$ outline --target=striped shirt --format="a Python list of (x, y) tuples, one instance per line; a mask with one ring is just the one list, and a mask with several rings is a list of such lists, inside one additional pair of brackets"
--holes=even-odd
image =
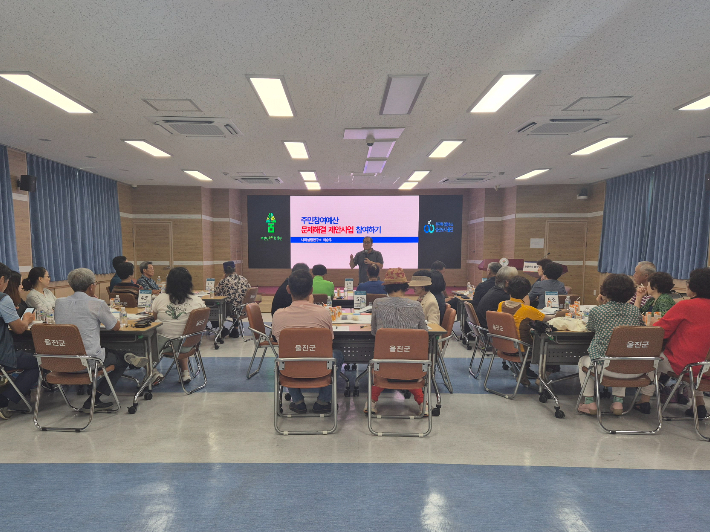
[(371, 329), (372, 335), (376, 335), (378, 328), (415, 329), (425, 329), (427, 328), (425, 315), (421, 304), (416, 301), (401, 297), (387, 297), (374, 300), (371, 321)]

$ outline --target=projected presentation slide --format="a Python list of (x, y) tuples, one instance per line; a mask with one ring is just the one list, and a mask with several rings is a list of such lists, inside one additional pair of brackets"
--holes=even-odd
[(361, 251), (363, 238), (370, 235), (373, 239), (373, 248), (383, 254), (385, 267), (417, 268), (419, 259), (420, 212), (419, 211), (419, 196), (291, 196), (290, 202), (291, 263), (323, 264), (328, 268), (348, 269), (350, 256)]

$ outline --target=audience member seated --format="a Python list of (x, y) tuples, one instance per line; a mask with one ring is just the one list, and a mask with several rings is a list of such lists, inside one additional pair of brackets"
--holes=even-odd
[(29, 271), (28, 276), (22, 282), (22, 287), (28, 294), (26, 298), (27, 306), (36, 310), (48, 312), (53, 311), (55, 307), (56, 297), (48, 288), (51, 281), (50, 276), (46, 269), (42, 267), (34, 267)]
[(370, 264), (367, 269), (368, 281), (359, 283), (356, 289), (358, 291), (364, 291), (369, 294), (386, 294), (383, 282), (379, 280), (380, 267), (375, 264)]
[[(112, 259), (112, 263), (114, 270), (117, 270), (118, 265), (124, 262), (128, 259), (124, 256), (117, 256)], [(113, 291), (114, 286), (122, 281), (116, 273), (111, 280), (109, 286), (109, 292)]]
[[(563, 296), (567, 294), (564, 284), (558, 280), (563, 272), (563, 267), (560, 263), (550, 262), (544, 266), (541, 278), (532, 287), (529, 294), (530, 305), (539, 309), (545, 308), (546, 304), (545, 295), (546, 292), (556, 292), (559, 296)], [(562, 300), (560, 297), (559, 301), (561, 304)]]
[(550, 259), (545, 258), (538, 261), (537, 262), (537, 272), (538, 278), (536, 282), (537, 282), (542, 279), (545, 267), (553, 262), (551, 259)]
[(3, 292), (9, 296), (10, 296), (17, 311), (19, 316), (24, 315), (25, 311), (28, 307), (24, 300), (22, 298), (20, 293), (21, 279), (21, 273), (12, 270), (7, 286)]
[(500, 263), (496, 262), (492, 262), (487, 265), (486, 280), (478, 284), (475, 288), (471, 303), (474, 309), (477, 307), (481, 300), (486, 294), (490, 290), (495, 286), (496, 276), (498, 272), (502, 267)]
[(446, 308), (446, 283), (444, 277), (440, 271), (431, 269), (430, 273), (432, 282), (430, 290), (436, 299), (439, 308), (440, 320), (439, 324), (441, 325), (443, 321)]
[[(320, 305), (313, 304), (313, 278), (307, 269), (295, 269), (287, 280), (287, 289), (292, 299), (292, 303), (288, 307), (279, 309), (272, 317), (272, 332), (278, 341), (282, 330), (289, 328), (324, 328), (330, 330), (333, 338), (332, 320), (330, 310)], [(330, 385), (318, 389), (318, 396), (312, 408), (313, 413), (327, 413), (331, 411), (332, 389)], [(302, 414), (308, 411), (301, 388), (289, 388), (292, 400), (289, 406), (290, 411)], [(333, 356), (336, 360), (336, 365), (339, 369), (343, 363), (343, 352), (333, 349)]]
[[(662, 374), (659, 380), (664, 386), (668, 381), (670, 371), (679, 376), (685, 366), (692, 363), (705, 361), (710, 349), (710, 330), (708, 319), (710, 315), (710, 268), (705, 267), (692, 271), (687, 282), (687, 294), (691, 299), (678, 301), (655, 325), (664, 329), (664, 348), (658, 371)], [(650, 413), (650, 398), (654, 391), (654, 386), (650, 385), (643, 389), (639, 405), (634, 407), (644, 413)], [(698, 407), (698, 415), (701, 419), (707, 417), (707, 413), (702, 392), (696, 392), (696, 403)], [(693, 417), (692, 407), (684, 412), (688, 416)], [(710, 378), (707, 373), (703, 378)], [(661, 390), (667, 393), (668, 389)], [(649, 282), (653, 281), (652, 275)]]
[[(290, 306), (292, 302), (292, 298), (287, 289), (289, 278), (287, 278), (277, 290), (272, 301), (271, 312), (272, 318), (276, 311), (282, 308), (286, 308)], [(310, 271), (308, 265), (304, 263), (296, 263), (292, 268), (292, 273), (298, 270)]]
[[(648, 286), (640, 285), (637, 289), (634, 305), (639, 308), (641, 313), (660, 313), (662, 317), (676, 303), (671, 294), (675, 284), (673, 278), (670, 274), (663, 272), (657, 272), (648, 277)], [(641, 301), (648, 295), (646, 303), (642, 305)]]
[[(649, 278), (652, 274), (656, 273), (657, 269), (653, 263), (648, 261), (641, 261), (636, 267), (633, 275), (633, 279), (638, 288), (644, 287), (647, 291)], [(641, 307), (643, 308), (652, 297), (646, 293), (641, 300)], [(637, 298), (636, 293), (630, 300), (629, 303), (634, 304)]]
[[(67, 281), (74, 293), (70, 296), (58, 299), (56, 303), (55, 314), (55, 320), (57, 324), (68, 324), (75, 325), (78, 329), (82, 338), (86, 354), (90, 356), (95, 356), (103, 361), (104, 366), (114, 366), (114, 370), (110, 373), (108, 377), (115, 388), (120, 378), (130, 364), (136, 367), (145, 367), (149, 360), (145, 357), (139, 357), (131, 353), (122, 353), (112, 350), (106, 350), (101, 347), (100, 334), (100, 327), (102, 323), (107, 330), (118, 331), (121, 325), (105, 302), (95, 297), (96, 287), (96, 279), (94, 274), (90, 269), (81, 268), (70, 271)], [(95, 411), (110, 410), (113, 404), (99, 400), (102, 395), (111, 395), (110, 388), (104, 377), (97, 385), (96, 392)], [(90, 396), (83, 405), (82, 412), (89, 413), (91, 405)]]
[(144, 261), (139, 266), (139, 270), (142, 276), (136, 281), (141, 290), (151, 290), (153, 295), (156, 295), (160, 293), (160, 288), (153, 278), (155, 270), (152, 262), (148, 261)]
[(120, 280), (120, 282), (114, 285), (112, 292), (114, 295), (128, 294), (133, 295), (136, 299), (138, 301), (140, 286), (132, 281), (131, 277), (133, 276), (134, 271), (134, 267), (133, 263), (127, 262), (123, 262), (117, 266), (116, 273)]
[(495, 285), (483, 296), (475, 310), (481, 326), (487, 329), (486, 311), (497, 311), (500, 303), (509, 299), (510, 297), (506, 290), (509, 281), (518, 275), (518, 269), (508, 266), (506, 267), (501, 267), (498, 271), (495, 278)]
[[(520, 276), (516, 276), (507, 283), (506, 292), (511, 296), (509, 300), (501, 302), (498, 306), (498, 312), (505, 312), (513, 315), (514, 320), (519, 339), (524, 342), (532, 345), (532, 338), (530, 334), (530, 322), (535, 321), (544, 320), (545, 316), (541, 311), (525, 303), (523, 299), (527, 296), (531, 289), (530, 281), (526, 277)], [(525, 386), (529, 386), (529, 380), (525, 374), (520, 381)], [(551, 366), (546, 373), (547, 380), (552, 372)], [(524, 370), (527, 372), (529, 365), (529, 360)]]
[[(427, 329), (426, 319), (422, 305), (404, 296), (410, 285), (402, 268), (391, 268), (387, 273), (384, 280), (384, 284), (388, 297), (376, 299), (373, 303), (371, 322), (371, 333), (375, 336), (378, 329), (390, 328), (401, 329)], [(410, 389), (412, 396), (420, 407), (420, 412), (427, 413), (424, 404), (424, 395), (422, 389)], [(376, 404), (381, 392), (385, 389), (372, 385), (372, 414), (377, 413)], [(364, 411), (367, 412), (367, 404)]]
[[(431, 271), (435, 272), (441, 275), (443, 280), (443, 273), (446, 269), (446, 266), (444, 262), (438, 260), (433, 262), (431, 267)], [(446, 286), (444, 281), (444, 287), (441, 291), (445, 301), (448, 297), (446, 290)], [(434, 283), (436, 282), (435, 276), (433, 279)], [(442, 320), (443, 318), (443, 312), (442, 314)]]
[(323, 276), (327, 274), (327, 268), (321, 264), (317, 264), (312, 268), (313, 278), (313, 294), (319, 294), (329, 296), (333, 299), (335, 296), (333, 282), (325, 280)]
[[(34, 356), (28, 353), (15, 350), (13, 338), (13, 333), (19, 335), (25, 332), (34, 319), (34, 313), (26, 313), (20, 318), (11, 297), (5, 291), (12, 274), (12, 270), (0, 262), (0, 363), (10, 374), (14, 369), (24, 370), (13, 381), (23, 395), (28, 396), (32, 387), (36, 385), (39, 374), (38, 365)], [(10, 418), (13, 410), (27, 411), (26, 406), (13, 386), (8, 384), (0, 389), (0, 420), (6, 420)]]
[[(247, 291), (251, 286), (247, 279), (239, 274), (235, 270), (235, 261), (228, 261), (223, 263), (224, 276), (219, 282), (215, 290), (215, 295), (225, 297), (229, 306), (229, 312), (232, 317), (236, 319), (240, 318), (242, 313), (240, 310), (245, 295)], [(230, 334), (232, 335), (239, 334), (236, 326)]]
[(427, 322), (439, 324), (441, 316), (437, 300), (435, 296), (430, 292), (432, 282), (430, 270), (417, 270), (408, 285), (414, 289), (414, 292), (423, 308)]
[[(580, 382), (584, 383), (586, 376), (583, 368), (588, 368), (592, 365), (592, 361), (605, 356), (614, 328), (620, 326), (639, 326), (643, 325), (639, 309), (628, 302), (635, 292), (635, 284), (629, 276), (620, 274), (609, 274), (602, 283), (600, 291), (607, 302), (591, 309), (587, 325), (588, 330), (595, 333), (588, 349), (588, 355), (580, 358), (578, 365)], [(583, 391), (584, 403), (579, 405), (579, 412), (591, 415), (597, 415), (597, 409), (594, 398), (595, 381), (591, 375)], [(611, 411), (616, 415), (622, 415), (625, 387), (613, 387)], [(605, 376), (631, 378), (641, 375), (631, 375), (605, 371)]]
[[(182, 336), (191, 311), (196, 309), (205, 308), (205, 303), (201, 298), (193, 294), (193, 284), (191, 275), (185, 267), (175, 267), (167, 274), (165, 292), (153, 299), (152, 310), (153, 316), (163, 323), (158, 328), (158, 349), (162, 348), (168, 340)], [(179, 362), (179, 379), (186, 384), (192, 379), (188, 367), (188, 359), (183, 359)], [(192, 348), (184, 348), (186, 352)]]

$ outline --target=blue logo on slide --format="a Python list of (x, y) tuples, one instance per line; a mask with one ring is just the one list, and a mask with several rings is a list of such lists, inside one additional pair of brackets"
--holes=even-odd
[(425, 227), (424, 225), (423, 231), (428, 234), (435, 233), (453, 233), (453, 223), (449, 222), (436, 222), (432, 223), (430, 219)]
[(433, 226), (430, 219), (427, 224), (428, 225), (425, 225), (423, 230), (424, 230), (425, 233), (434, 233), (435, 231), (435, 229), (434, 224)]

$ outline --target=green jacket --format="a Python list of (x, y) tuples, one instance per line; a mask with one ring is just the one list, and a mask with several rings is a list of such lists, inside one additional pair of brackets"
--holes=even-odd
[(322, 276), (317, 275), (313, 277), (313, 294), (322, 294), (330, 296), (332, 299), (334, 296), (334, 283), (326, 280), (324, 280)]

